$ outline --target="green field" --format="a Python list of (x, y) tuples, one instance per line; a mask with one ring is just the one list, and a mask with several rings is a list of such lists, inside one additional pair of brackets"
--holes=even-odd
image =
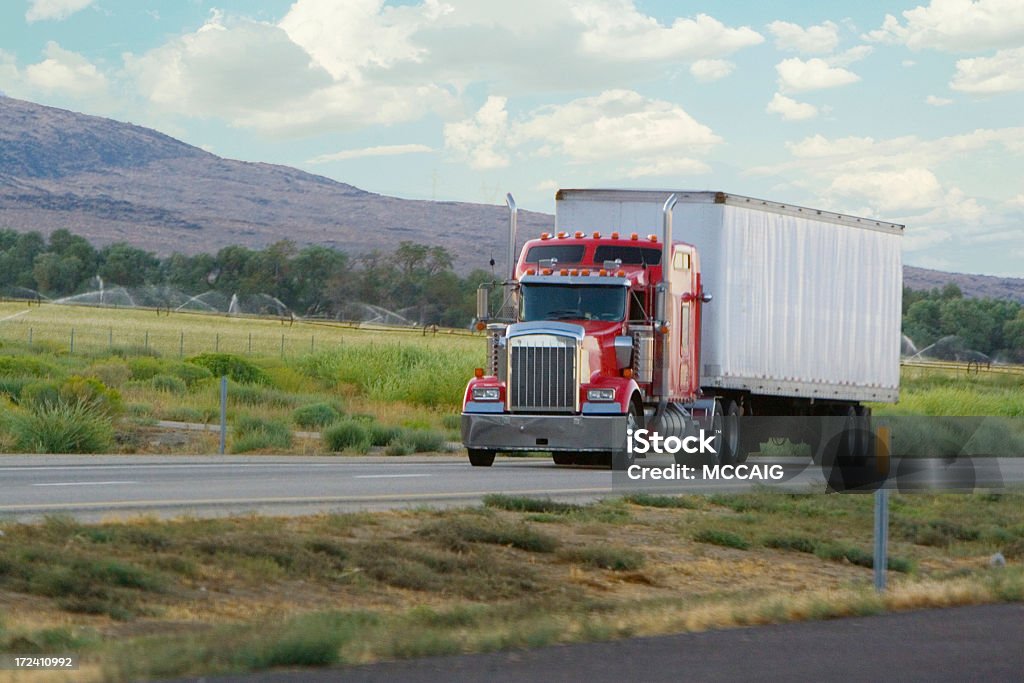
[[(16, 420), (49, 385), (67, 386), (86, 378), (117, 394), (117, 409), (105, 417), (113, 431), (100, 450), (123, 452), (210, 452), (216, 447), (213, 437), (199, 433), (184, 440), (161, 437), (157, 421), (213, 422), (219, 418), (219, 385), (212, 373), (196, 368), (196, 356), (224, 352), (260, 370), (259, 380), (231, 378), (228, 418), (234, 428), (231, 447), (236, 452), (324, 452), (343, 450), (357, 452), (392, 445), (394, 454), (416, 451), (439, 440), (422, 432), (441, 434), (441, 441), (457, 440), (455, 415), (468, 377), (483, 362), (484, 346), (480, 337), (449, 330), (400, 330), (188, 313), (160, 313), (148, 310), (0, 303), (0, 400), (6, 401), (9, 419), (0, 420), (0, 446), (7, 450), (93, 451), (97, 448), (60, 448), (60, 442), (30, 443), (16, 433), (39, 428)], [(336, 425), (333, 441), (294, 438), (285, 431), (325, 431)]]

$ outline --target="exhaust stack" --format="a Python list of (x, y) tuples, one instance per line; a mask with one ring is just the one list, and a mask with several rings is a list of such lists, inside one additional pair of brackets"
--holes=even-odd
[(506, 197), (506, 202), (509, 209), (509, 240), (508, 249), (509, 279), (514, 281), (516, 273), (516, 262), (517, 264), (516, 251), (517, 221), (517, 207), (513, 195), (509, 192)]

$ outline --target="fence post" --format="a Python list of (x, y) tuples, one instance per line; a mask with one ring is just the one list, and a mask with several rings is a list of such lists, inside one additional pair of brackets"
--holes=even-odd
[(33, 342), (33, 328), (31, 327), (29, 329), (28, 342), (28, 346), (32, 348)]
[(248, 337), (248, 354), (252, 355), (252, 334), (253, 333), (249, 332)]
[(112, 325), (108, 330), (108, 351), (113, 349), (112, 348)]
[(219, 452), (222, 456), (225, 452), (226, 442), (226, 431), (227, 427), (226, 423), (227, 401), (227, 376), (222, 376), (220, 384), (220, 431)]
[(149, 346), (149, 334), (148, 330), (145, 331), (144, 343), (144, 347), (148, 352)]
[(74, 353), (75, 333), (75, 329), (72, 327), (70, 331), (70, 351), (69, 353), (73, 355)]
[(281, 339), (281, 343), (280, 350), (281, 358), (284, 359), (285, 355), (285, 336), (282, 332)]
[(874, 576), (874, 585), (877, 592), (884, 592), (886, 588), (888, 523), (888, 491), (884, 485), (874, 492), (874, 558), (873, 562)]
[(184, 333), (181, 329), (179, 340), (179, 358), (183, 358), (183, 353)]
[(311, 335), (311, 337), (310, 353), (314, 353), (314, 343), (315, 335)]
[(215, 352), (219, 352), (219, 333), (216, 334), (215, 343)]

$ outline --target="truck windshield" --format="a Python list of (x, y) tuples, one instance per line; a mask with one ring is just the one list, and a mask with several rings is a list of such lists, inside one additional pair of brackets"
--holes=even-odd
[(625, 315), (626, 288), (615, 286), (592, 286), (537, 284), (524, 285), (521, 289), (521, 320), (525, 322), (549, 320), (588, 320), (621, 321)]

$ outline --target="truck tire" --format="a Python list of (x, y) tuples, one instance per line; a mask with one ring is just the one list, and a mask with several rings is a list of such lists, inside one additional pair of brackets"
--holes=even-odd
[(735, 401), (727, 400), (724, 407), (719, 404), (721, 411), (722, 419), (721, 423), (723, 432), (721, 442), (722, 447), (720, 451), (719, 462), (723, 465), (733, 465), (745, 462), (748, 454), (741, 449), (740, 418), (740, 410)]
[(495, 459), (496, 452), (492, 450), (480, 449), (468, 449), (469, 460), (472, 466), (479, 467), (491, 467)]
[(572, 465), (577, 464), (578, 454), (574, 452), (553, 452), (552, 455), (553, 460), (556, 465)]
[[(623, 444), (612, 452), (611, 463), (611, 467), (613, 471), (626, 471), (629, 467), (635, 463), (635, 455), (627, 448), (627, 444)], [(629, 409), (626, 416), (627, 420), (627, 430), (631, 429), (634, 431), (645, 428), (645, 415), (641, 403), (634, 399), (630, 401)]]

